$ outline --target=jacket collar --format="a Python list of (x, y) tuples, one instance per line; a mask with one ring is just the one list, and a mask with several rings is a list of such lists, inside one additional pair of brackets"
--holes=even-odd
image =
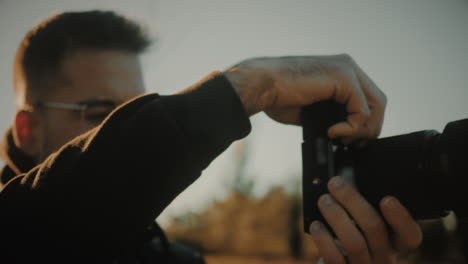
[(35, 164), (32, 158), (28, 156), (15, 145), (13, 138), (12, 128), (8, 129), (0, 143), (0, 158), (6, 163), (5, 167), (1, 170), (0, 175), (0, 183), (5, 184), (14, 177), (20, 174), (27, 172), (35, 166)]

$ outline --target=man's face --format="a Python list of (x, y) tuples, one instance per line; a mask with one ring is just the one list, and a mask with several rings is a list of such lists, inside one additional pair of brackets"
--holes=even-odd
[(137, 55), (119, 51), (79, 51), (64, 58), (62, 72), (65, 81), (58, 81), (63, 84), (45, 98), (41, 98), (43, 102), (67, 104), (84, 104), (95, 105), (85, 111), (65, 109), (57, 107), (43, 107), (39, 118), (40, 134), (38, 138), (39, 149), (37, 158), (39, 162), (45, 159), (48, 155), (57, 150), (68, 141), (98, 125), (114, 108), (111, 103), (117, 106), (145, 92), (140, 64)]

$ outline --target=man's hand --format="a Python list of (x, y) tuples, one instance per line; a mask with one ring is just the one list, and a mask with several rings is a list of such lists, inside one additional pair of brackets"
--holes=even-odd
[(379, 135), (381, 130), (386, 102), (386, 98), (384, 94), (376, 85), (348, 55), (337, 55), (335, 56), (315, 56), (293, 57), (263, 58), (255, 58), (244, 61), (224, 72), (239, 95), (246, 111), (250, 115), (263, 111), (273, 119), (286, 124), (300, 124), (300, 107), (327, 99), (334, 99), (340, 103), (346, 104), (348, 113), (347, 121), (336, 124), (329, 129), (329, 138), (341, 138), (345, 144), (358, 139), (374, 138)]
[(342, 247), (347, 254), (347, 262), (343, 253), (338, 247), (333, 238), (319, 221), (311, 223), (310, 232), (326, 264), (342, 263), (397, 263), (398, 256), (418, 247), (422, 240), (422, 232), (415, 221), (395, 197), (386, 197), (380, 201), (381, 212), (393, 232), (391, 236), (382, 218), (377, 212), (357, 191), (352, 184), (339, 175), (330, 180), (328, 186), (330, 193), (322, 196), (319, 200), (318, 205), (323, 215), (334, 231)]

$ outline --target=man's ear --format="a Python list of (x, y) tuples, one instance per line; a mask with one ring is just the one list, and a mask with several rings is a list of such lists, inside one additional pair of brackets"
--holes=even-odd
[(22, 110), (17, 112), (15, 118), (15, 122), (13, 131), (14, 133), (15, 144), (25, 153), (29, 156), (34, 157), (39, 153), (39, 149), (38, 126), (38, 120), (35, 113), (27, 111)]

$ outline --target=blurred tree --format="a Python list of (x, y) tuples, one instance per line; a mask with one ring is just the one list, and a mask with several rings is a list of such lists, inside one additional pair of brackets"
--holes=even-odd
[(253, 180), (247, 176), (246, 171), (246, 167), (248, 159), (249, 154), (248, 145), (248, 141), (245, 139), (238, 142), (234, 145), (234, 157), (235, 161), (234, 166), (234, 175), (233, 180), (229, 189), (241, 194), (245, 195), (250, 196), (252, 195), (252, 191), (254, 184)]

